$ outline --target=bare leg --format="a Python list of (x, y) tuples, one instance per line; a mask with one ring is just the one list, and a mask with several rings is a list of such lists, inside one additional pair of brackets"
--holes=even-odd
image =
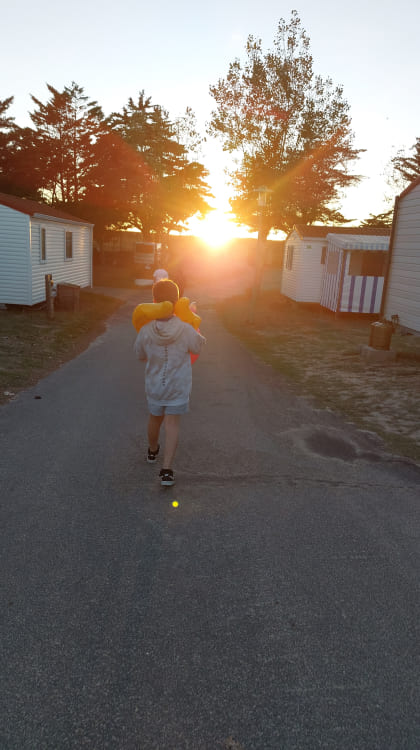
[(165, 446), (163, 464), (163, 468), (169, 469), (172, 468), (172, 463), (177, 449), (179, 432), (180, 420), (180, 415), (171, 415), (165, 415), (164, 428), (165, 426)]
[(164, 415), (160, 416), (150, 415), (148, 425), (148, 438), (149, 446), (152, 451), (156, 451), (158, 447), (160, 429), (164, 418)]

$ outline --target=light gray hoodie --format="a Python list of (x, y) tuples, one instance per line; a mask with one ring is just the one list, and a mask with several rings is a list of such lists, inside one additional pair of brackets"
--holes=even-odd
[(199, 354), (205, 341), (204, 337), (189, 324), (182, 322), (176, 315), (167, 319), (151, 321), (142, 327), (137, 336), (134, 346), (135, 353), (140, 360), (147, 360), (145, 371), (145, 387), (147, 399), (155, 404), (177, 406), (188, 402), (192, 385), (192, 370), (190, 353)]

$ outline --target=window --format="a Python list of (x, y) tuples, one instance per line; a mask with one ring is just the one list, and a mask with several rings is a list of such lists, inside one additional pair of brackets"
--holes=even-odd
[(293, 258), (294, 246), (292, 245), (288, 245), (286, 249), (285, 268), (288, 270), (292, 270), (293, 262)]
[(45, 264), (46, 260), (46, 228), (42, 227), (40, 229), (40, 262)]
[(65, 260), (69, 260), (73, 258), (73, 240), (72, 242), (73, 233), (70, 231), (66, 231), (65, 234)]
[(323, 265), (325, 265), (326, 255), (327, 250), (327, 246), (322, 246), (321, 257), (321, 261), (319, 262)]
[(384, 276), (387, 253), (382, 251), (365, 251), (357, 250), (351, 252), (349, 268), (349, 275), (354, 276)]
[(336, 275), (338, 271), (339, 261), (339, 252), (337, 251), (331, 251), (328, 256), (327, 271), (328, 274)]

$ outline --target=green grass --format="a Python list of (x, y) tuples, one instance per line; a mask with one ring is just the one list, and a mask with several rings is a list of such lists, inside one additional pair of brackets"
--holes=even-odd
[(54, 320), (47, 320), (46, 310), (41, 307), (31, 308), (17, 306), (4, 310), (0, 310), (0, 403), (5, 403), (20, 390), (34, 384), (42, 377), (73, 357), (88, 346), (91, 340), (97, 336), (104, 328), (104, 322), (114, 310), (120, 306), (121, 301), (116, 299), (81, 290), (80, 295), (80, 311), (55, 310)]

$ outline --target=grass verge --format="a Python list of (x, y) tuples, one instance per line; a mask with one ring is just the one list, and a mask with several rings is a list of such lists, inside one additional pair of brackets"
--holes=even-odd
[(369, 343), (370, 323), (375, 319), (367, 316), (353, 316), (337, 317), (319, 306), (296, 303), (283, 296), (277, 291), (261, 292), (258, 300), (252, 326), (247, 322), (249, 309), (249, 296), (239, 296), (220, 303), (219, 312), (227, 329), (241, 340), (247, 348), (287, 378), (292, 388), (313, 399), (319, 407), (331, 409), (362, 428), (378, 433), (392, 452), (420, 461), (420, 337), (394, 334), (390, 347), (397, 352), (396, 361), (386, 364), (366, 364), (360, 356), (360, 346)]
[(18, 306), (0, 311), (0, 404), (7, 402), (19, 391), (37, 383), (38, 380), (85, 349), (93, 339), (105, 329), (105, 321), (122, 303), (117, 299), (80, 290), (80, 312), (56, 310), (54, 320), (48, 320), (45, 309), (41, 307), (31, 308)]

